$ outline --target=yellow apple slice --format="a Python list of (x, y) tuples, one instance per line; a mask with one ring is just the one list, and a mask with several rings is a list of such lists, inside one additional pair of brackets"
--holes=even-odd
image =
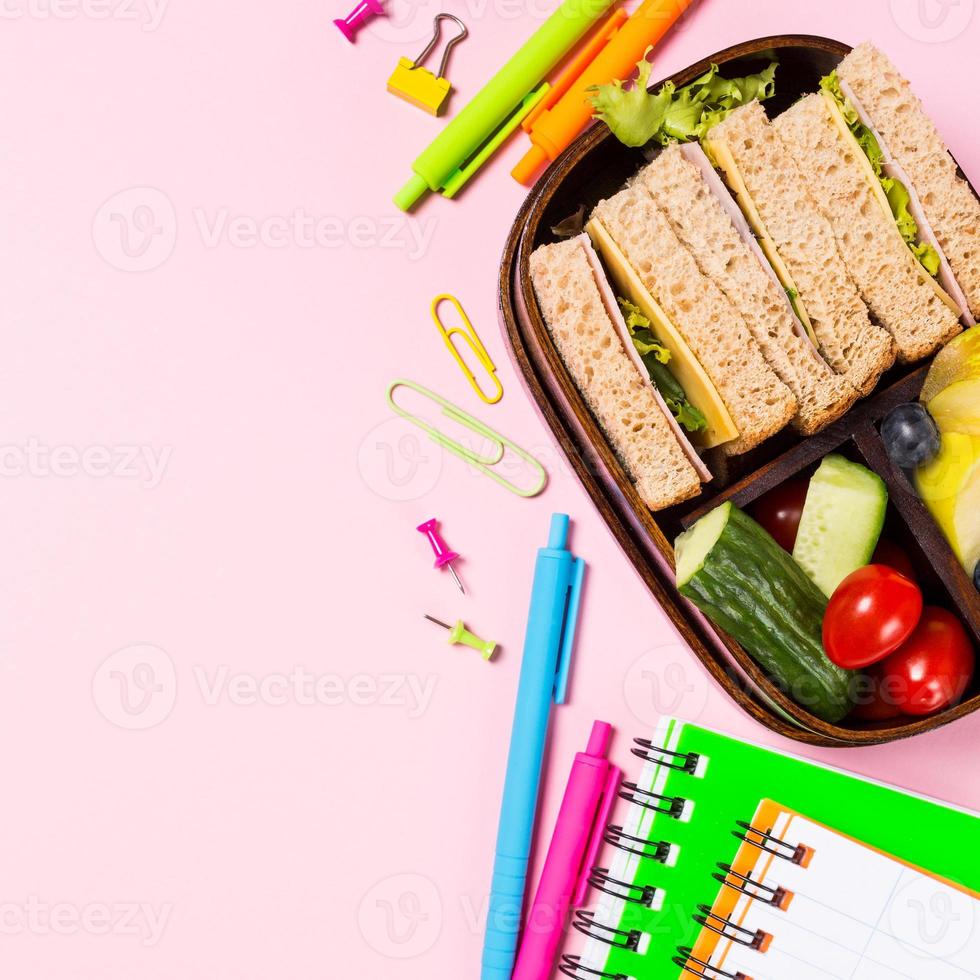
[(943, 347), (935, 357), (928, 372), (920, 394), (920, 401), (927, 404), (942, 391), (956, 382), (980, 377), (980, 328), (973, 327), (963, 332)]
[(941, 432), (952, 432), (976, 436), (980, 436), (980, 377), (967, 380), (962, 380), (952, 383), (927, 403), (927, 407)]
[(971, 575), (980, 555), (980, 437), (957, 432), (943, 432), (940, 451), (934, 459), (917, 470), (915, 482), (920, 496), (948, 540), (953, 550), (967, 572)]

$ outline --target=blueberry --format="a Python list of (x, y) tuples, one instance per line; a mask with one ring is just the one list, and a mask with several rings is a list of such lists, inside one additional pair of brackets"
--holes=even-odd
[(980, 561), (978, 561), (974, 567), (973, 576), (973, 582), (976, 589), (980, 592)]
[(936, 425), (924, 406), (914, 402), (897, 406), (884, 419), (881, 428), (881, 435), (888, 454), (894, 464), (903, 469), (915, 468), (929, 461), (940, 451), (940, 437)]

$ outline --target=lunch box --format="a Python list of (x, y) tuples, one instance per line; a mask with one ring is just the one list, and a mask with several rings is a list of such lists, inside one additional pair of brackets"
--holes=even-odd
[[(743, 508), (788, 478), (811, 474), (825, 454), (838, 452), (876, 471), (887, 484), (890, 499), (884, 534), (903, 546), (912, 559), (927, 603), (943, 606), (958, 615), (980, 650), (980, 597), (940, 530), (902, 472), (891, 464), (879, 434), (881, 419), (896, 405), (917, 399), (929, 362), (892, 368), (873, 391), (827, 429), (808, 438), (786, 429), (743, 456), (733, 457), (696, 498), (655, 514), (645, 507), (566, 370), (538, 311), (529, 273), (529, 256), (538, 245), (557, 240), (551, 229), (584, 207), (587, 214), (598, 201), (612, 195), (647, 161), (642, 151), (624, 146), (600, 123), (586, 130), (543, 174), (522, 206), (506, 242), (500, 274), (498, 302), (502, 328), (519, 374), (566, 458), (639, 575), (711, 675), (747, 713), (773, 731), (805, 743), (832, 746), (860, 746), (890, 741), (938, 728), (980, 708), (980, 669), (959, 704), (927, 717), (830, 724), (814, 716), (783, 693), (740, 645), (715, 627), (675, 587), (672, 540), (707, 511), (727, 499)], [(775, 57), (779, 62), (776, 93), (765, 105), (773, 117), (805, 94), (816, 91), (822, 78), (851, 51), (847, 44), (813, 35), (768, 36), (727, 48), (671, 76), (678, 88), (694, 80), (715, 62), (729, 78), (757, 71)]]

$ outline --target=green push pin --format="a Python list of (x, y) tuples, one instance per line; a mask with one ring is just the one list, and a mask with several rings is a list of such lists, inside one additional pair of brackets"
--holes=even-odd
[(491, 660), (497, 645), (494, 641), (485, 641), (466, 629), (462, 620), (457, 620), (453, 626), (424, 613), (425, 618), (449, 631), (449, 641), (450, 645), (462, 644), (479, 651), (485, 660)]

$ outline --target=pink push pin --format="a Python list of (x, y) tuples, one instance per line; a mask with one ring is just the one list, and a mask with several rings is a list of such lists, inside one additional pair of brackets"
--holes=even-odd
[(345, 19), (335, 19), (333, 22), (350, 43), (354, 43), (356, 34), (367, 20), (373, 15), (384, 15), (384, 10), (379, 0), (361, 0)]
[(437, 519), (431, 519), (418, 526), (417, 530), (427, 536), (436, 558), (434, 567), (438, 569), (447, 566), (461, 593), (465, 594), (465, 590), (453, 567), (453, 562), (461, 556), (450, 550), (438, 532), (438, 523)]

